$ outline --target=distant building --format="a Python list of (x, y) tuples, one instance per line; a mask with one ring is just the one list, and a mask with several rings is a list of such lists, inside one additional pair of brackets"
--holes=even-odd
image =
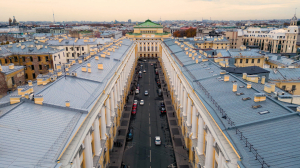
[(206, 49), (210, 48), (215, 49), (227, 49), (229, 45), (229, 41), (226, 38), (222, 37), (202, 37), (200, 38), (194, 38), (196, 39), (195, 43), (195, 47), (196, 46), (200, 49)]
[(128, 23), (131, 24), (131, 19), (130, 20), (129, 18)]
[(0, 97), (6, 95), (7, 91), (14, 90), (18, 87), (16, 86), (24, 85), (25, 83), (25, 79), (24, 66), (15, 66), (12, 63), (8, 65), (10, 66), (1, 66), (0, 64)]

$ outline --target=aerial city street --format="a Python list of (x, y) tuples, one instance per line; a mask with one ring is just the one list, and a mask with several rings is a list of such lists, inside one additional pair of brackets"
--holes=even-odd
[(47, 0), (43, 1), (25, 0), (0, 1), (0, 168), (195, 168), (299, 168), (300, 128), (300, 21), (296, 16), (299, 11), (300, 1), (288, 0), (284, 1), (274, 0), (247, 1), (239, 0), (195, 0), (151, 1), (141, 0), (115, 1)]

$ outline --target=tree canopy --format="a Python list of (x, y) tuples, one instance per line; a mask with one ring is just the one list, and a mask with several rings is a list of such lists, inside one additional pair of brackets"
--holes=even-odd
[(173, 34), (174, 37), (192, 37), (196, 36), (196, 29), (194, 28), (190, 28), (186, 30), (183, 30), (175, 31)]

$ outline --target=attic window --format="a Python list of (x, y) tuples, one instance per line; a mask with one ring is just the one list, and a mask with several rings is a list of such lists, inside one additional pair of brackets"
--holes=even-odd
[(261, 115), (266, 114), (270, 113), (270, 112), (266, 110), (267, 111), (257, 112)]
[(211, 71), (208, 73), (213, 73), (215, 71)]
[(239, 86), (239, 88), (244, 88), (246, 86)]
[(244, 93), (236, 93), (237, 96), (244, 95)]
[(242, 98), (243, 101), (251, 100), (251, 98), (249, 97), (245, 98)]
[(221, 79), (223, 77), (219, 77), (216, 79)]
[(253, 110), (254, 109), (261, 108), (263, 106), (259, 105), (252, 105)]

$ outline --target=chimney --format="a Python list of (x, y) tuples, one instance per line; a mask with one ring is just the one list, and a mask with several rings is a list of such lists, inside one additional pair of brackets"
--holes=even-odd
[(25, 95), (26, 100), (27, 99), (29, 99), (29, 94), (27, 92)]
[(224, 81), (229, 81), (230, 78), (229, 75), (224, 75)]
[(106, 57), (105, 54), (101, 54), (101, 57), (105, 58)]
[(95, 56), (95, 60), (99, 60), (99, 57), (97, 56)]
[(57, 66), (57, 70), (61, 70), (61, 64), (57, 64), (56, 68)]
[(233, 92), (236, 92), (237, 90), (237, 83), (233, 83)]
[(2, 70), (2, 66), (0, 64), (0, 73)]
[(198, 59), (196, 59), (196, 64), (198, 64)]
[(89, 63), (87, 63), (87, 67), (91, 67), (91, 64)]
[(297, 107), (297, 112), (300, 112), (300, 106)]
[(268, 93), (271, 93), (272, 91), (271, 86), (269, 84), (265, 84), (264, 87), (264, 91)]
[(201, 58), (201, 55), (199, 55), (198, 58)]
[(189, 53), (189, 57), (192, 57), (192, 53)]
[(249, 83), (247, 83), (247, 88), (250, 89), (252, 85), (249, 81)]
[(246, 79), (247, 77), (247, 73), (243, 73), (243, 79)]
[(195, 60), (195, 57), (193, 55), (192, 60)]
[(14, 64), (12, 63), (9, 64), (9, 69), (14, 69)]
[(65, 102), (66, 107), (70, 107), (70, 101), (68, 100), (66, 101)]
[(19, 95), (11, 95), (10, 98), (10, 104), (15, 104), (20, 102), (20, 98), (23, 96)]
[(273, 83), (271, 83), (269, 84), (271, 88), (271, 92), (275, 92), (275, 84)]
[(103, 63), (98, 63), (98, 69), (101, 69), (102, 71), (103, 67)]
[(82, 66), (82, 72), (86, 72), (87, 70), (86, 66)]
[(266, 95), (263, 93), (255, 93), (254, 96), (254, 101), (257, 102), (265, 101), (266, 99)]
[(226, 74), (226, 71), (225, 70), (221, 70), (220, 73), (221, 74)]
[(80, 60), (79, 58), (78, 63), (81, 64), (82, 62), (81, 58)]
[(91, 73), (91, 68), (88, 68), (88, 72)]
[(32, 81), (30, 79), (28, 82), (28, 86), (33, 86), (32, 83)]
[(53, 73), (53, 69), (49, 69), (49, 72), (52, 73)]
[(265, 76), (262, 76), (261, 83), (261, 84), (265, 84)]
[(186, 51), (186, 55), (190, 54), (188, 53), (190, 52)]
[(43, 95), (36, 95), (35, 94), (34, 99), (35, 104), (39, 104), (42, 105), (43, 103)]

